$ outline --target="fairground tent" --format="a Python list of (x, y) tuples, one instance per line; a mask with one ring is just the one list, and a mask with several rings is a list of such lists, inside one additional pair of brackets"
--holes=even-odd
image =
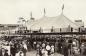
[(59, 15), (55, 17), (50, 17), (44, 16), (38, 20), (34, 21), (36, 22), (32, 22), (28, 23), (28, 24), (27, 28), (33, 31), (36, 31), (40, 29), (44, 31), (50, 31), (52, 28), (56, 30), (54, 31), (60, 31), (60, 28), (64, 29), (66, 32), (65, 27), (67, 29), (69, 26), (73, 28), (78, 28), (78, 25), (74, 24), (74, 22), (73, 22), (67, 18), (67, 17), (62, 14)]

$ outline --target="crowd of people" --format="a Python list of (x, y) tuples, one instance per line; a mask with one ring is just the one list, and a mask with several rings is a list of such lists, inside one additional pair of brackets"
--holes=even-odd
[[(11, 39), (10, 41), (3, 39), (4, 40), (0, 40), (0, 56), (26, 56), (27, 50), (28, 52), (34, 50), (37, 52), (36, 55), (37, 56), (54, 56), (55, 52), (56, 52), (65, 56), (70, 56), (72, 53), (73, 56), (77, 56), (76, 53), (82, 56), (83, 54), (84, 56), (86, 51), (85, 48), (86, 50), (86, 45), (82, 43), (79, 49), (78, 47), (77, 49), (76, 45), (73, 49), (73, 46), (74, 42), (70, 41), (68, 42), (70, 43), (66, 42), (66, 39), (61, 39), (57, 40), (53, 38), (52, 41), (48, 38), (46, 39), (48, 40), (44, 40), (42, 39), (41, 38), (39, 39), (37, 41), (32, 39), (23, 39), (19, 40)], [(79, 52), (82, 54), (77, 53)], [(40, 39), (42, 40), (40, 41), (39, 42)]]
[(16, 41), (18, 40), (6, 41), (4, 40), (0, 42), (0, 56), (26, 56), (27, 48), (27, 46), (26, 41)]
[(37, 51), (37, 56), (51, 56), (49, 55), (53, 56), (55, 51), (55, 49), (54, 45), (49, 43), (50, 42), (44, 43), (46, 42), (40, 43), (41, 42), (37, 43), (36, 49)]
[[(27, 51), (31, 51), (33, 49), (37, 51), (37, 54), (35, 54), (40, 56), (49, 56), (49, 55), (52, 55), (53, 56), (55, 52), (56, 49), (55, 47), (56, 47), (55, 41), (47, 41), (45, 40), (45, 41), (34, 41), (30, 39), (26, 39), (24, 40), (23, 38), (22, 40), (15, 40), (15, 39), (12, 39), (10, 40), (8, 39), (8, 40), (5, 40), (5, 39), (1, 40), (0, 45), (1, 46), (0, 49), (1, 51), (0, 51), (1, 54), (0, 54), (0, 56), (2, 56), (2, 53), (6, 54), (5, 53), (9, 55), (6, 55), (6, 56), (26, 56), (26, 53)], [(5, 56), (4, 54), (3, 56)], [(4, 46), (6, 46), (4, 47)], [(49, 38), (48, 38), (49, 39)], [(8, 40), (9, 40), (9, 41)], [(59, 45), (58, 45), (59, 46)], [(4, 50), (4, 51), (3, 50)]]

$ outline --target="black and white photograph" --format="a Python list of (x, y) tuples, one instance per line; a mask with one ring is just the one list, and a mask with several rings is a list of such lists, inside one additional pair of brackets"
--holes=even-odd
[(0, 56), (86, 56), (86, 0), (0, 0)]

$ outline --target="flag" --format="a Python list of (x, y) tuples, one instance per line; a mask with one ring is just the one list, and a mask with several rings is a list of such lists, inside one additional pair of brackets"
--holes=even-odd
[(64, 9), (64, 5), (63, 3), (62, 10), (63, 12)]

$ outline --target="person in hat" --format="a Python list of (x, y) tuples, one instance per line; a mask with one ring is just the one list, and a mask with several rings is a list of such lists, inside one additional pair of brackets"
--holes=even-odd
[(11, 45), (10, 52), (11, 50), (11, 55), (14, 56), (15, 56), (16, 52), (16, 50), (14, 46), (15, 45)]
[(50, 55), (50, 51), (51, 47), (50, 48), (49, 41), (46, 46), (46, 50), (48, 51), (48, 55)]
[(4, 56), (5, 52), (5, 49), (4, 48), (0, 49), (2, 50), (1, 54), (2, 52), (1, 56)]

